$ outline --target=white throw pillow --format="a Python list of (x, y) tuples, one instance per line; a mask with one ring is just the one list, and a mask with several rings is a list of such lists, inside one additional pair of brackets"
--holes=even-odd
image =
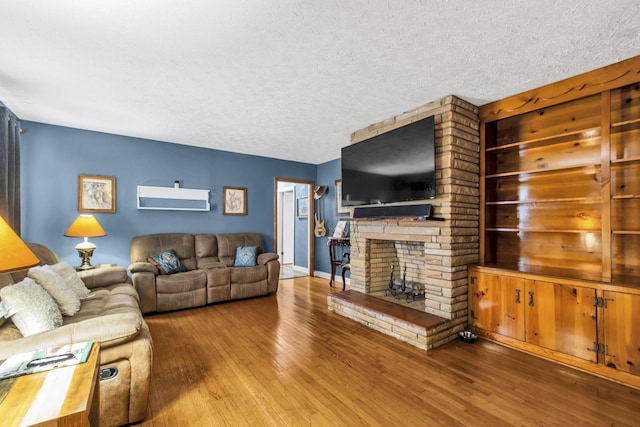
[(90, 291), (85, 285), (81, 278), (80, 278), (75, 270), (68, 262), (62, 261), (56, 264), (50, 265), (51, 268), (64, 279), (68, 286), (72, 288), (79, 298), (84, 298), (89, 295)]
[(66, 284), (65, 280), (48, 265), (34, 267), (29, 269), (28, 273), (28, 277), (32, 279), (51, 295), (59, 307), (60, 311), (63, 316), (73, 316), (80, 310), (80, 301), (78, 295)]
[(57, 305), (51, 296), (39, 285), (29, 278), (25, 278), (22, 282), (3, 287), (0, 291), (0, 297), (5, 304), (16, 312), (11, 318), (13, 322), (22, 334), (25, 337), (46, 331), (54, 329), (62, 325), (62, 316)]
[(1, 300), (0, 301), (0, 327), (3, 323), (4, 325), (5, 320), (9, 318), (15, 314), (15, 310), (12, 309), (5, 301)]

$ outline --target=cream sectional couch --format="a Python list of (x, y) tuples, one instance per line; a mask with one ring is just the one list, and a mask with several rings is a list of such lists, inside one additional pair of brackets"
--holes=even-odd
[[(143, 313), (160, 312), (195, 307), (218, 302), (271, 294), (277, 292), (280, 268), (277, 254), (265, 253), (261, 236), (257, 233), (200, 234), (174, 233), (161, 233), (134, 237), (131, 242), (130, 255), (131, 262), (129, 269), (132, 274), (133, 285), (140, 296), (140, 306)], [(185, 267), (186, 271), (169, 274), (163, 274), (153, 263), (149, 262), (149, 256), (172, 249)], [(252, 266), (235, 266), (237, 247), (256, 247), (256, 264)]]
[[(12, 355), (47, 347), (86, 341), (100, 342), (100, 368), (117, 368), (116, 377), (99, 382), (100, 425), (104, 427), (124, 425), (142, 420), (146, 414), (152, 365), (152, 339), (139, 307), (139, 298), (125, 269), (121, 267), (105, 267), (77, 273), (91, 293), (81, 301), (80, 309), (75, 315), (63, 318), (63, 326), (24, 337), (14, 323), (9, 319), (0, 326), (0, 361)], [(44, 246), (29, 242), (29, 246), (43, 264), (55, 264), (59, 262), (57, 255)], [(22, 281), (27, 275), (27, 270), (14, 273), (0, 275), (0, 288)]]

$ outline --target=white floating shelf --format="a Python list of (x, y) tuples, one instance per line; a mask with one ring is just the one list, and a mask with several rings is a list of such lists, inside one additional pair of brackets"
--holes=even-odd
[(193, 189), (170, 187), (144, 186), (137, 186), (137, 209), (142, 210), (172, 210), (195, 211), (210, 211), (209, 195), (210, 190)]

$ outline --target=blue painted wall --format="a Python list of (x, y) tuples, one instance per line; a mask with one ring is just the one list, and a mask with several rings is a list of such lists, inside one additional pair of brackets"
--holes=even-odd
[[(250, 231), (262, 234), (266, 250), (274, 250), (274, 180), (276, 176), (315, 181), (319, 167), (315, 165), (240, 154), (56, 126), (22, 120), (21, 126), (25, 132), (21, 139), (22, 235), (24, 240), (42, 243), (54, 250), (60, 258), (78, 266), (79, 260), (74, 247), (81, 239), (63, 237), (64, 233), (77, 216), (77, 183), (79, 174), (116, 176), (117, 208), (116, 214), (100, 213), (95, 215), (107, 233), (106, 237), (90, 239), (98, 246), (91, 263), (114, 263), (125, 266), (129, 265), (129, 251), (131, 236), (162, 232), (213, 233)], [(160, 211), (138, 210), (136, 206), (136, 189), (137, 185), (172, 186), (175, 180), (179, 180), (183, 188), (210, 189), (211, 212)], [(247, 216), (223, 216), (222, 211), (222, 186), (247, 187)], [(316, 270), (329, 272), (329, 264), (321, 259), (315, 259)], [(322, 256), (323, 250), (316, 250), (316, 258)], [(323, 172), (323, 177), (332, 182), (327, 172)]]
[[(318, 165), (317, 172), (316, 185), (328, 185), (328, 190), (320, 200), (316, 202), (316, 207), (320, 212), (320, 218), (325, 221), (327, 233), (325, 237), (315, 238), (315, 262), (319, 271), (330, 272), (330, 262), (328, 246), (328, 239), (333, 233), (333, 231), (340, 219), (347, 219), (350, 217), (343, 215), (337, 215), (336, 206), (336, 200), (335, 181), (341, 178), (341, 160), (338, 159)], [(345, 248), (338, 248), (336, 254), (340, 258), (340, 252)]]

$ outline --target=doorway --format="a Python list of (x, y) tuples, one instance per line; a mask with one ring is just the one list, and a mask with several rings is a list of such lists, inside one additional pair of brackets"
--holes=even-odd
[[(274, 231), (276, 253), (280, 256), (281, 266), (281, 278), (285, 278), (310, 275), (314, 275), (313, 222), (314, 209), (313, 204), (313, 181), (275, 177), (275, 218)], [(304, 211), (303, 206), (309, 210)]]

